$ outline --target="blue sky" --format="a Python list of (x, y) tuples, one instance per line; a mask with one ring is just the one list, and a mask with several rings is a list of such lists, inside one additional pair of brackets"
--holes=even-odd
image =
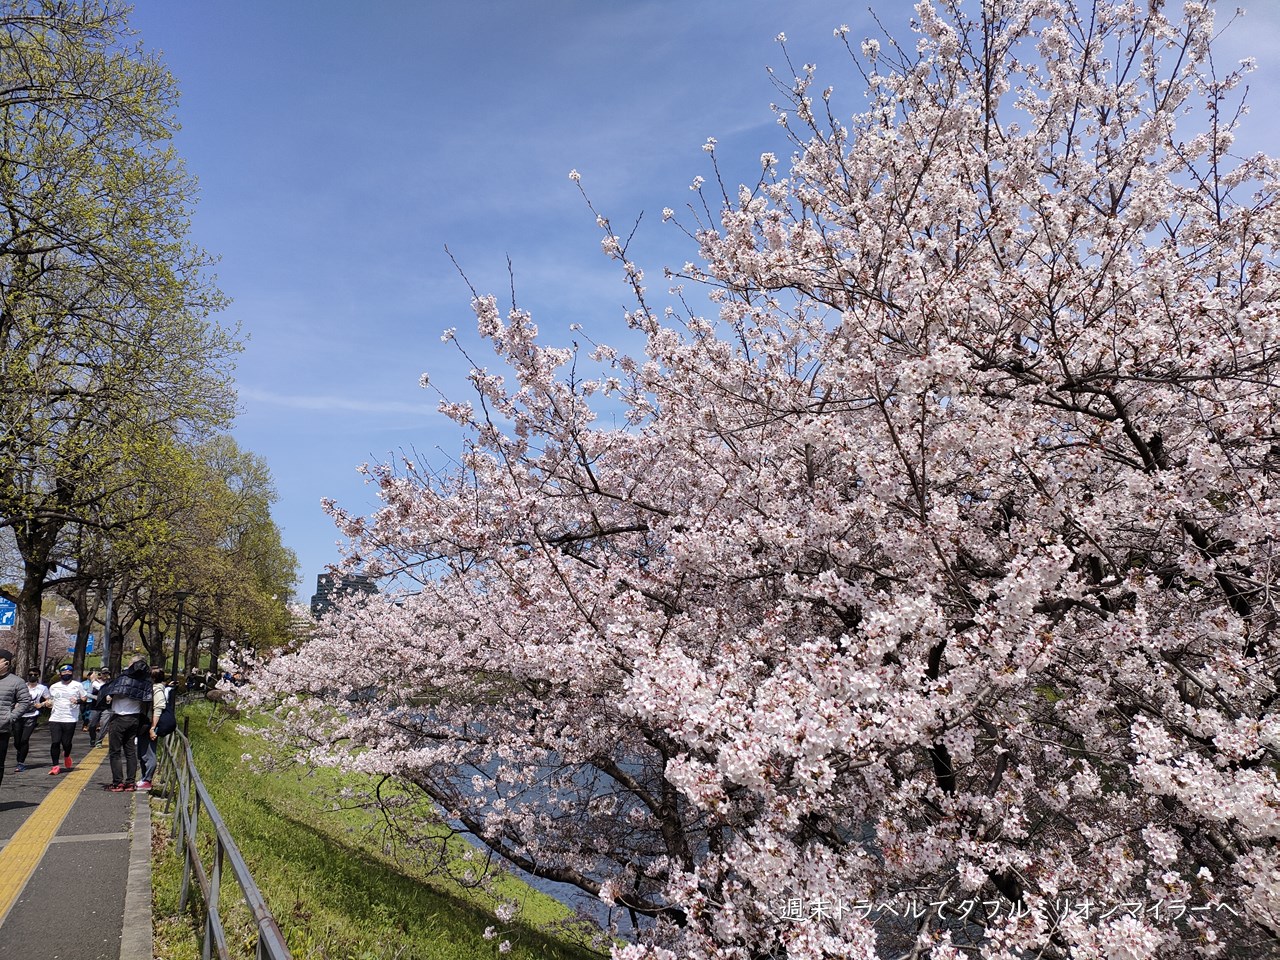
[[(472, 3), (227, 0), (138, 0), (131, 21), (146, 48), (161, 50), (182, 91), (177, 148), (201, 183), (193, 238), (217, 256), (219, 285), (234, 301), (222, 318), (249, 336), (235, 372), (243, 411), (234, 430), (238, 443), (268, 460), (281, 496), (274, 515), (300, 559), (300, 598), (306, 601), (326, 563), (338, 561), (337, 534), (319, 504), (327, 496), (360, 513), (377, 505), (355, 468), (412, 449), (441, 465), (458, 446), (458, 433), (417, 383), (425, 371), (457, 399), (466, 398), (463, 361), (439, 339), (444, 328), (471, 328), (470, 292), (445, 252), (446, 243), (476, 289), (506, 298), (510, 257), (519, 301), (555, 340), (577, 321), (597, 340), (615, 342), (628, 299), (620, 274), (600, 253), (598, 228), (567, 174), (577, 168), (594, 203), (619, 228), (644, 215), (631, 252), (659, 293), (662, 267), (695, 258), (696, 250), (660, 213), (689, 203), (692, 178), (711, 175), (702, 144), (712, 136), (729, 185), (756, 176), (761, 151), (791, 154), (768, 106), (776, 97), (765, 66), (788, 76), (775, 36), (785, 31), (794, 62), (816, 62), (821, 86), (832, 82), (854, 104), (862, 86), (831, 31), (846, 22), (854, 39), (876, 34), (865, 5), (816, 0), (476, 0)], [(1280, 54), (1280, 14), (1273, 0), (1253, 0), (1248, 18), (1231, 28), (1220, 51), (1232, 58), (1255, 55), (1253, 147), (1277, 153), (1271, 104)], [(878, 0), (881, 19), (898, 33), (912, 6), (902, 0)]]

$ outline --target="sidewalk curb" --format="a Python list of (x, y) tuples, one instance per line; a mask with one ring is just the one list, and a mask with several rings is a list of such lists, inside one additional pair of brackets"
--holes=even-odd
[(132, 836), (129, 868), (124, 907), (124, 919), (119, 960), (153, 960), (151, 865), (151, 819), (150, 794), (146, 792), (134, 793)]

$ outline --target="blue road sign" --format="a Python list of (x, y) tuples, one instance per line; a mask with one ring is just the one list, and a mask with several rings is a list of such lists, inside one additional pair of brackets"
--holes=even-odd
[[(90, 633), (87, 638), (86, 649), (85, 651), (86, 655), (93, 654), (95, 646), (95, 639), (94, 634)], [(69, 637), (71, 642), (66, 651), (72, 655), (75, 651), (75, 637)]]
[(16, 618), (16, 604), (11, 600), (0, 598), (0, 628), (10, 628), (14, 625)]

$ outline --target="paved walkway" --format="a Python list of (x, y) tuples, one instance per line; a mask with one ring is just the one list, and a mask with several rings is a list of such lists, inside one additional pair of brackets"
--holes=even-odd
[(110, 793), (100, 788), (111, 781), (105, 745), (88, 752), (88, 735), (77, 729), (74, 747), (75, 768), (69, 773), (50, 777), (48, 728), (41, 725), (33, 736), (25, 772), (17, 773), (15, 751), (11, 740), (0, 786), (0, 951), (0, 960), (149, 960), (152, 956), (150, 858), (150, 810), (147, 793)]

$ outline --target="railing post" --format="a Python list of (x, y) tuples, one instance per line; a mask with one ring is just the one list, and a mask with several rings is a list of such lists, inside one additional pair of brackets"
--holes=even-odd
[[(157, 772), (162, 776), (166, 792), (166, 813), (170, 802), (175, 804), (173, 827), (175, 842), (183, 848), (183, 875), (178, 908), (179, 914), (186, 909), (193, 875), (204, 899), (202, 960), (211, 960), (215, 952), (220, 959), (230, 956), (220, 913), (220, 892), (224, 867), (229, 865), (241, 890), (246, 905), (255, 919), (255, 956), (261, 960), (292, 960), (292, 956), (279, 929), (228, 830), (196, 771), (184, 721), (184, 730), (165, 739)], [(198, 845), (198, 824), (202, 808), (209, 818), (214, 835), (214, 854), (211, 869), (206, 871)]]
[(184, 863), (178, 910), (182, 912), (187, 906), (192, 870), (192, 860), (198, 858), (197, 836), (199, 813), (199, 797), (187, 789), (187, 783), (180, 785), (181, 795), (177, 813), (182, 823), (181, 835), (184, 853)]
[(220, 892), (222, 876), (223, 854), (222, 836), (219, 834), (215, 842), (215, 855), (211, 875), (209, 895), (206, 899), (206, 943), (203, 960), (211, 960), (210, 946), (216, 932), (221, 936), (222, 930), (220, 911)]

